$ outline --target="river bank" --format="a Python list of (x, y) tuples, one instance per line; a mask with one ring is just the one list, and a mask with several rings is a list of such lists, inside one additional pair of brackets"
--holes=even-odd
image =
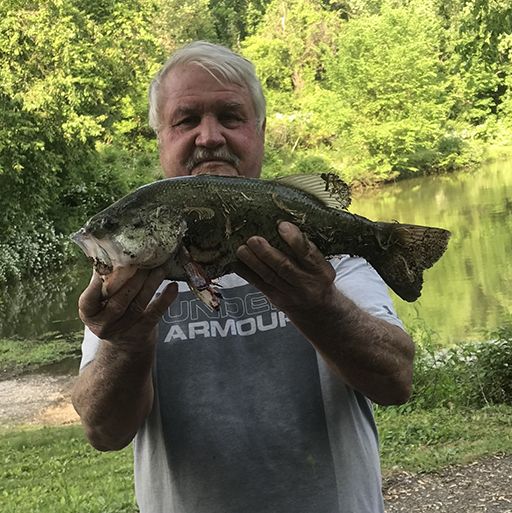
[[(458, 513), (512, 513), (512, 454), (499, 453), (481, 457), (465, 464), (451, 465), (429, 472), (405, 471), (396, 467), (389, 468), (389, 463), (383, 462), (384, 472), (383, 487), (387, 513), (429, 513), (433, 512)], [(0, 424), (3, 428), (3, 434), (7, 439), (10, 433), (42, 428), (55, 428), (78, 423), (79, 419), (70, 402), (71, 390), (76, 374), (51, 375), (47, 373), (39, 373), (18, 376), (0, 380)], [(125, 493), (131, 493), (129, 486)], [(19, 451), (29, 451), (30, 447)]]
[[(434, 512), (459, 513), (512, 513), (512, 406), (510, 402), (510, 361), (512, 334), (506, 330), (493, 342), (431, 352), (428, 346), (418, 345), (413, 399), (404, 407), (376, 408), (376, 419), (380, 437), (386, 513), (429, 513)], [(69, 339), (53, 337), (45, 341), (0, 340), (0, 461), (6, 462), (0, 473), (0, 488), (7, 490), (6, 505), (19, 512), (48, 511), (63, 513), (78, 511), (86, 504), (90, 513), (121, 511), (115, 507), (122, 501), (127, 505), (123, 512), (133, 513), (132, 450), (106, 454), (97, 452), (87, 444), (70, 400), (72, 386), (78, 371), (80, 336)], [(79, 505), (79, 509), (69, 509), (66, 502), (61, 510), (55, 510), (55, 482), (62, 486), (58, 496)], [(32, 504), (33, 493), (30, 482), (38, 482), (47, 509)], [(87, 490), (101, 487), (104, 503), (92, 508), (92, 497), (84, 496)]]
[(497, 454), (477, 460), (465, 465), (459, 465), (447, 467), (436, 472), (424, 473), (397, 473), (385, 479), (383, 484), (386, 507), (386, 513), (512, 513), (512, 455)]
[(10, 428), (20, 425), (42, 425), (46, 426), (59, 425), (65, 425), (79, 422), (79, 418), (70, 402), (72, 385), (75, 379), (75, 375), (66, 374), (62, 375), (51, 375), (47, 373), (23, 375), (0, 380), (0, 425), (4, 428)]

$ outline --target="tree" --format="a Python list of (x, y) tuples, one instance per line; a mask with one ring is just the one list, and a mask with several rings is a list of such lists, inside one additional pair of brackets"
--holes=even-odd
[[(115, 177), (95, 171), (97, 141), (109, 139), (118, 130), (126, 109), (140, 83), (140, 75), (147, 75), (148, 57), (153, 51), (153, 38), (147, 30), (152, 8), (149, 0), (122, 2), (111, 0), (98, 3), (68, 0), (28, 3), (17, 0), (3, 0), (0, 4), (0, 191), (0, 208), (3, 214), (0, 220), (0, 245), (11, 244), (11, 260), (23, 250), (18, 242), (25, 239), (28, 245), (44, 230), (50, 238), (55, 229), (68, 230), (71, 215), (82, 215), (116, 196), (120, 183)], [(96, 191), (97, 181), (103, 186)]]
[(442, 32), (435, 9), (427, 2), (411, 2), (402, 7), (393, 2), (383, 3), (380, 14), (365, 15), (349, 20), (338, 34), (336, 56), (327, 64), (327, 75), (330, 89), (336, 92), (348, 112), (347, 127), (336, 143), (338, 148), (351, 156), (352, 165), (367, 169), (366, 174), (389, 178), (404, 172), (430, 167), (440, 166), (443, 156), (439, 146), (447, 134), (446, 121), (449, 108), (444, 68), (439, 59)]
[(506, 80), (510, 58), (507, 49), (507, 45), (503, 43), (512, 32), (512, 4), (507, 0), (452, 0), (448, 2), (438, 2), (438, 9), (443, 19), (446, 32), (445, 57), (451, 69), (454, 102), (452, 110), (452, 117), (465, 119), (474, 125), (485, 123), (488, 117), (497, 113), (501, 99), (507, 89)]
[(296, 0), (290, 1), (274, 0), (269, 5), (261, 23), (255, 34), (244, 41), (242, 48), (245, 55), (254, 62), (260, 76), (267, 90), (280, 90), (284, 87), (298, 93), (305, 85), (321, 81), (323, 76), (325, 54), (332, 50), (334, 37), (341, 23), (337, 15), (325, 9), (320, 0)]

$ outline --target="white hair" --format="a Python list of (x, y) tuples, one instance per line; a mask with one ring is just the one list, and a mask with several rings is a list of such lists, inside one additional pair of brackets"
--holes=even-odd
[(160, 127), (159, 110), (159, 91), (161, 83), (171, 70), (179, 65), (194, 64), (200, 66), (209, 72), (218, 80), (247, 87), (253, 102), (259, 129), (263, 128), (266, 115), (266, 104), (261, 84), (256, 75), (254, 66), (251, 62), (240, 55), (223, 46), (203, 41), (196, 41), (177, 50), (166, 62), (151, 82), (149, 89), (149, 124), (158, 135)]

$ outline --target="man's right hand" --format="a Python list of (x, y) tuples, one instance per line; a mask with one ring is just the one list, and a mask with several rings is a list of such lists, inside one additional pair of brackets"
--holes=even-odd
[(161, 317), (177, 295), (177, 283), (168, 284), (159, 295), (154, 295), (165, 278), (165, 271), (161, 268), (150, 270), (139, 270), (115, 293), (107, 299), (101, 297), (102, 281), (98, 274), (94, 273), (90, 283), (79, 299), (79, 315), (88, 328), (101, 340), (93, 361), (84, 368), (78, 377), (72, 393), (72, 402), (82, 421), (87, 436), (92, 445), (100, 450), (117, 450), (127, 445), (133, 438), (152, 408), (154, 396), (151, 371), (154, 361), (157, 325)]
[(80, 297), (78, 304), (80, 318), (89, 329), (99, 338), (107, 341), (121, 349), (128, 352), (141, 352), (152, 348), (156, 341), (156, 327), (160, 319), (170, 305), (176, 298), (178, 292), (177, 283), (169, 283), (159, 295), (154, 295), (165, 278), (165, 270), (160, 267), (150, 270), (140, 269), (116, 292), (109, 298), (102, 297), (102, 280), (98, 273), (94, 271), (91, 281)]

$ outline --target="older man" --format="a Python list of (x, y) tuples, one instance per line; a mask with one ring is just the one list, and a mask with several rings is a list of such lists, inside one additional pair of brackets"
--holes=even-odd
[[(342, 257), (328, 262), (292, 223), (280, 223), (278, 230), (294, 256), (286, 256), (257, 235), (238, 248), (239, 272), (220, 278), (223, 300), (219, 312), (209, 312), (184, 285), (166, 282), (162, 269), (140, 270), (106, 302), (101, 298), (101, 281), (95, 274), (79, 301), (80, 314), (86, 326), (81, 370), (72, 398), (91, 444), (102, 451), (124, 448), (134, 437), (136, 496), (142, 513), (376, 513), (383, 512), (376, 426), (373, 421), (371, 401), (386, 404), (406, 402), (410, 392), (414, 346), (395, 315), (386, 287), (374, 270), (361, 258)], [(198, 41), (177, 51), (154, 79), (150, 92), (150, 121), (158, 136), (161, 166), (167, 177), (202, 174), (259, 177), (264, 153), (265, 101), (251, 63), (224, 47)]]

